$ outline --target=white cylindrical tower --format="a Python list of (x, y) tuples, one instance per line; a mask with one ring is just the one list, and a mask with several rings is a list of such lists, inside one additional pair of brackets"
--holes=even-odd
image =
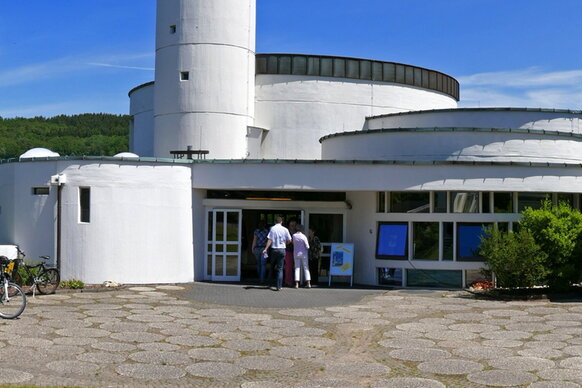
[(186, 150), (189, 145), (194, 150), (209, 150), (208, 158), (245, 158), (247, 154), (247, 126), (254, 124), (255, 63), (256, 0), (157, 0), (156, 64), (154, 109), (154, 153), (156, 157), (170, 157), (171, 150)]

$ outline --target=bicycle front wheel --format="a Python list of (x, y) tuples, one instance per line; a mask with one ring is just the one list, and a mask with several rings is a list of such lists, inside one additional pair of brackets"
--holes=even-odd
[(58, 287), (60, 283), (60, 275), (58, 270), (53, 268), (49, 268), (43, 272), (38, 276), (37, 286), (38, 290), (41, 294), (51, 294), (55, 292)]
[(0, 318), (9, 319), (13, 319), (19, 316), (24, 310), (26, 306), (26, 297), (22, 289), (17, 285), (13, 283), (8, 283), (5, 289), (4, 284), (0, 284)]

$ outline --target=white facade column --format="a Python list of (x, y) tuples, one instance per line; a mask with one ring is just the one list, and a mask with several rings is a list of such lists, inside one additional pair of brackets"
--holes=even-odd
[(254, 124), (255, 63), (256, 0), (159, 0), (157, 7), (156, 71), (154, 107), (154, 157), (170, 157), (169, 150), (186, 150), (189, 145), (195, 150), (210, 150), (208, 158), (243, 158), (247, 156), (247, 126)]

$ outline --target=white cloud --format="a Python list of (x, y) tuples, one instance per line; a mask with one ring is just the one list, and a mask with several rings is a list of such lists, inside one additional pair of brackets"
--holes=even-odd
[(154, 68), (145, 67), (131, 66), (119, 65), (103, 63), (88, 63), (88, 65), (102, 67), (107, 67), (123, 69), (144, 70), (149, 71), (153, 71), (156, 69)]
[(0, 87), (14, 86), (54, 78), (77, 71), (92, 69), (96, 66), (128, 69), (153, 71), (153, 69), (148, 67), (127, 65), (136, 60), (144, 59), (149, 57), (153, 58), (153, 54), (135, 53), (137, 54), (103, 56), (82, 58), (78, 57), (65, 57), (45, 62), (27, 65), (10, 69), (0, 70)]
[(582, 70), (556, 71), (545, 71), (537, 66), (525, 69), (508, 71), (481, 73), (457, 77), (461, 87), (461, 99), (459, 106), (475, 106), (488, 107), (493, 106), (530, 107), (576, 109), (582, 109)]

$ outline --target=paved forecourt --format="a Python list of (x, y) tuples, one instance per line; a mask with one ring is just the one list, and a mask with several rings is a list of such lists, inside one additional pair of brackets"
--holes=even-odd
[[(191, 299), (191, 286), (169, 286), (132, 287), (106, 292), (60, 293), (31, 299), (20, 320), (0, 321), (0, 384), (57, 385), (98, 387), (115, 386), (339, 387), (472, 387), (495, 386), (578, 387), (582, 384), (582, 303), (510, 302), (477, 300), (463, 292), (399, 290), (367, 293), (357, 302), (316, 307), (289, 307), (283, 303), (296, 292), (310, 292), (315, 300), (323, 289), (273, 291), (254, 289), (250, 294), (267, 293), (271, 299), (281, 297), (278, 308), (216, 305)], [(216, 293), (222, 288), (208, 285)]]

